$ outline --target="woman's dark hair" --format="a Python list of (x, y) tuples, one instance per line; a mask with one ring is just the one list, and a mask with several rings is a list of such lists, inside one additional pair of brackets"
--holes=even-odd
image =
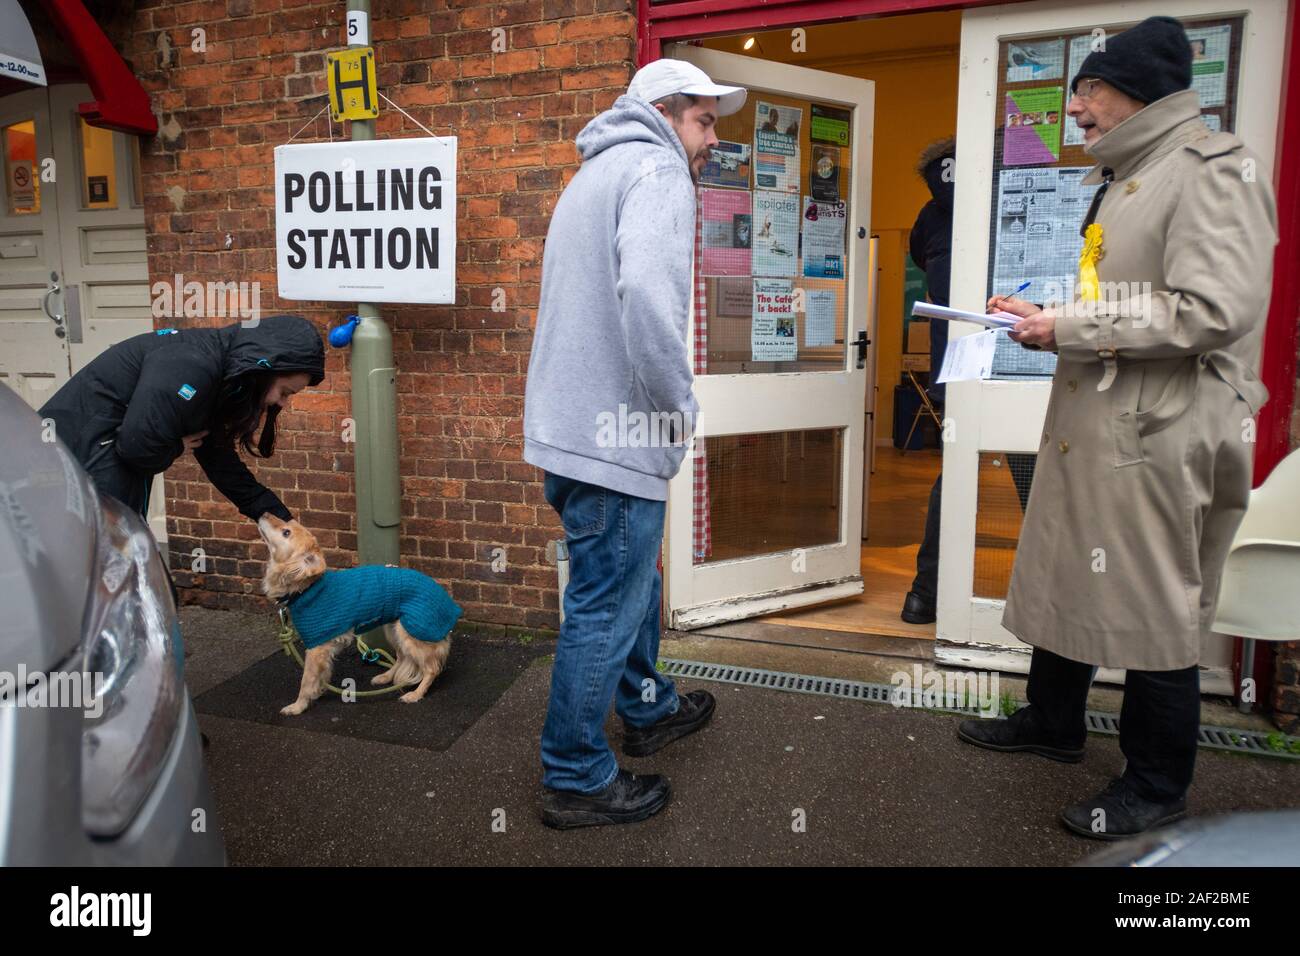
[[(216, 405), (212, 429), (216, 440), (241, 444), (248, 454), (268, 459), (274, 451), (275, 437), (275, 424), (280, 408), (275, 405), (264, 406), (264, 399), (276, 377), (276, 373), (271, 371), (252, 371), (224, 382)], [(264, 412), (265, 417), (260, 436), (254, 444), (254, 437)]]

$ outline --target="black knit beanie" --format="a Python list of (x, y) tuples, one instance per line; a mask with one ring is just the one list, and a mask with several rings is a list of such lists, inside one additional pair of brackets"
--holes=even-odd
[(1098, 78), (1143, 103), (1147, 104), (1190, 87), (1192, 56), (1190, 42), (1181, 23), (1172, 17), (1158, 16), (1149, 18), (1129, 29), (1105, 40), (1105, 50), (1095, 50), (1086, 57), (1071, 84), (1072, 94), (1082, 78)]

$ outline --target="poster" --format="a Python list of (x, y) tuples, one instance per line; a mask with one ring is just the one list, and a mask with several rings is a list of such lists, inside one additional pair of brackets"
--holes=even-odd
[(1231, 24), (1211, 27), (1188, 28), (1186, 32), (1192, 47), (1192, 88), (1199, 93), (1202, 108), (1225, 105), (1227, 97), (1227, 68), (1231, 46)]
[(1096, 187), (1081, 184), (1090, 167), (1003, 169), (999, 176), (995, 250), (990, 295), (1010, 293), (1027, 280), (1032, 284), (1018, 297), (1034, 302), (1043, 303), (1071, 298), (1082, 242), (1079, 231)]
[(847, 220), (846, 205), (843, 201), (819, 202), (810, 197), (804, 197), (803, 205), (802, 256), (804, 277), (844, 278), (845, 229)]
[(798, 347), (795, 335), (795, 314), (793, 310), (793, 281), (776, 279), (754, 279), (753, 284), (753, 296), (751, 338), (752, 361), (792, 361), (797, 359)]
[(754, 160), (755, 166), (755, 188), (798, 193), (800, 186), (799, 134), (802, 114), (801, 108), (776, 105), (759, 100), (756, 107)]
[(35, 178), (32, 160), (13, 160), (8, 163), (8, 194), (10, 214), (15, 214), (20, 210), (32, 210), (36, 205), (36, 195)]
[(799, 231), (799, 196), (780, 192), (756, 190), (753, 194), (752, 274), (756, 276), (797, 276), (797, 258)]
[(749, 276), (751, 272), (751, 194), (748, 190), (718, 189), (700, 189), (701, 202), (700, 211), (702, 219), (702, 274), (713, 276)]
[(292, 300), (365, 302), (454, 303), (456, 299), (456, 201), (457, 137), (449, 136), (365, 141), (282, 145), (274, 148), (276, 263), (279, 297)]
[(1063, 88), (1058, 86), (1008, 91), (1005, 97), (1005, 127), (1002, 166), (1039, 165), (1059, 161), (1060, 153)]
[(812, 142), (820, 142), (845, 147), (849, 146), (849, 122), (850, 114), (849, 110), (813, 103), (811, 109), (810, 138)]
[(723, 140), (714, 147), (700, 175), (700, 184), (748, 189), (750, 185), (751, 155), (751, 148), (749, 144), (733, 142)]
[(740, 318), (750, 319), (752, 312), (752, 280), (748, 277), (742, 278), (721, 278), (714, 280), (716, 284), (714, 295), (709, 298), (714, 305), (714, 314), (719, 317)]
[[(1084, 60), (1093, 50), (1094, 43), (1100, 43), (1102, 38), (1090, 34), (1074, 37), (1069, 42), (1069, 60), (1067, 81), (1072, 83)], [(1072, 118), (1066, 117), (1063, 120), (1062, 141), (1064, 146), (1083, 146), (1085, 141), (1083, 132)], [(1067, 101), (1072, 94), (1068, 85), (1063, 93)]]
[(838, 295), (834, 289), (812, 289), (805, 292), (806, 317), (804, 331), (804, 347), (834, 346), (838, 312)]
[(1062, 79), (1065, 55), (1065, 40), (1060, 40), (1023, 43), (1012, 42), (1008, 44), (1006, 83), (1013, 83)]
[(841, 150), (837, 147), (814, 144), (811, 148), (811, 161), (809, 173), (809, 187), (812, 198), (819, 200), (839, 200), (841, 162), (840, 157)]

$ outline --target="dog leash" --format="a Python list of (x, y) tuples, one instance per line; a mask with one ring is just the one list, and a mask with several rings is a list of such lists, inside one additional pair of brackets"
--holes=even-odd
[[(291, 623), (288, 607), (281, 605), (278, 610), (281, 627), (278, 639), (285, 654), (295, 660), (300, 667), (305, 667), (305, 662), (298, 645), (299, 638)], [(389, 653), (380, 649), (371, 649), (358, 634), (356, 638), (357, 649), (364, 661), (371, 663), (379, 662), (387, 664), (390, 668), (395, 666), (395, 661)], [(400, 690), (407, 686), (394, 684), (388, 687), (376, 690), (346, 692), (359, 697), (376, 696)], [(345, 690), (332, 684), (325, 684), (326, 688), (342, 696)]]

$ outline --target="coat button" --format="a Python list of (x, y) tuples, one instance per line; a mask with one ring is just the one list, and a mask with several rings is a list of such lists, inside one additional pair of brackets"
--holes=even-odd
[(1068, 441), (1061, 440), (1063, 441), (1058, 442), (1058, 448), (1061, 453), (1067, 453), (1069, 449), (1069, 445)]
[(1043, 442), (1045, 443), (1050, 440), (1050, 434), (1046, 430), (1043, 434)]
[(1077, 380), (1069, 380), (1067, 383), (1068, 390), (1072, 392), (1076, 391), (1078, 386)]

